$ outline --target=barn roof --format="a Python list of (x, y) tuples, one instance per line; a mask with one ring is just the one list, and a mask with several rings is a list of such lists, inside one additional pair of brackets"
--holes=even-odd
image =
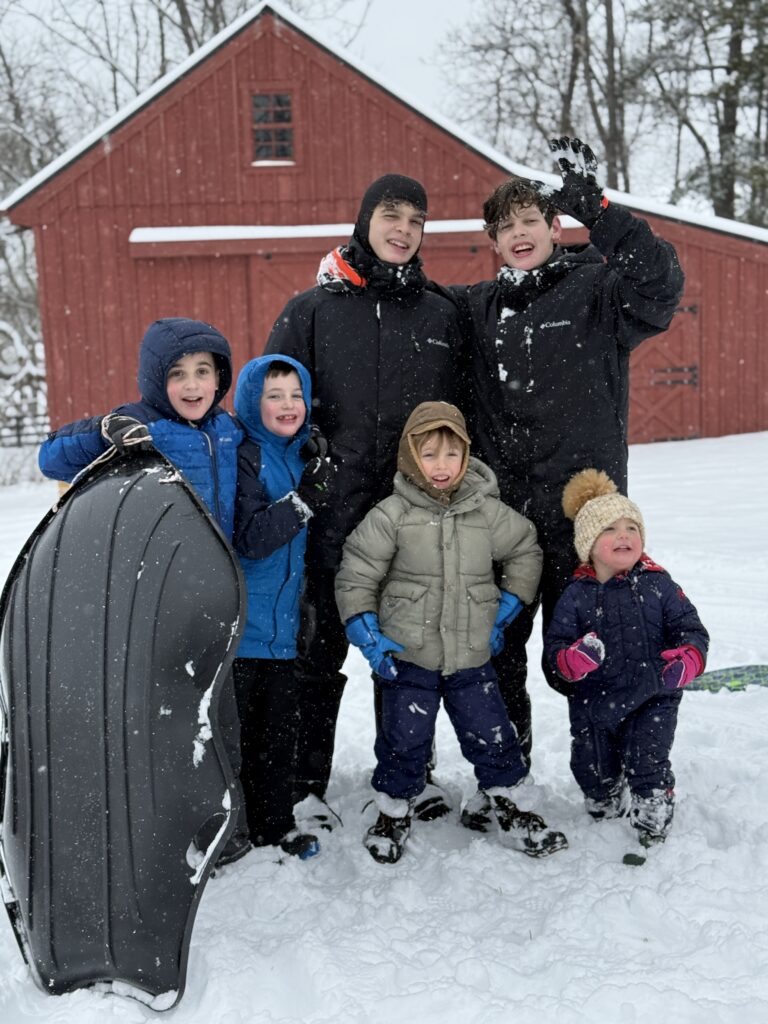
[[(235, 21), (175, 68), (25, 182), (0, 203), (0, 213), (9, 211), (44, 185), (136, 115), (265, 13), (271, 13), (412, 110), (509, 174), (542, 180), (556, 186), (560, 179), (554, 174), (517, 163), (413, 97), (407, 95), (317, 31), (277, 0), (264, 0)], [(699, 214), (641, 196), (607, 189), (606, 194), (615, 203), (652, 215), (762, 242), (768, 243), (768, 229), (723, 218)]]

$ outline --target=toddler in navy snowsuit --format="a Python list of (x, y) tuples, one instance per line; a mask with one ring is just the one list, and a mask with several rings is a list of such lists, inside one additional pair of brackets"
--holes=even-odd
[(640, 509), (624, 496), (605, 473), (589, 468), (573, 476), (563, 491), (563, 510), (574, 523), (575, 548), (582, 563), (556, 605), (545, 638), (545, 659), (566, 684), (572, 740), (571, 769), (585, 796), (587, 811), (596, 819), (619, 817), (627, 813), (644, 847), (665, 840), (673, 819), (675, 778), (669, 760), (683, 687), (704, 670), (709, 639), (694, 607), (664, 569), (644, 554), (645, 531)]

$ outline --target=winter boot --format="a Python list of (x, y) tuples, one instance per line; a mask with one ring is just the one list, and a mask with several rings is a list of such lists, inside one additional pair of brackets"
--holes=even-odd
[(605, 798), (600, 799), (585, 797), (585, 807), (590, 816), (595, 820), (605, 820), (625, 817), (628, 813), (630, 808), (630, 793), (623, 780), (609, 792)]
[(460, 821), (465, 828), (484, 833), (490, 831), (495, 819), (491, 804), (491, 798), (484, 790), (478, 789), (476, 793), (470, 797), (461, 812)]
[(489, 794), (492, 811), (500, 831), (502, 844), (512, 849), (519, 850), (529, 856), (538, 858), (549, 855), (568, 846), (567, 840), (563, 833), (549, 829), (541, 817), (535, 813), (520, 810), (510, 798), (492, 790)]
[(451, 807), (445, 792), (434, 780), (432, 776), (428, 771), (425, 788), (415, 799), (413, 806), (413, 817), (422, 821), (433, 821), (450, 813)]
[(343, 824), (339, 815), (322, 799), (315, 794), (311, 793), (294, 807), (294, 814), (297, 824), (302, 831), (314, 832), (319, 830), (331, 832), (337, 825)]
[(632, 792), (629, 816), (632, 827), (637, 830), (639, 842), (645, 847), (664, 842), (671, 826), (674, 814), (674, 790), (670, 788), (665, 790), (655, 790), (649, 797), (642, 797)]
[(218, 857), (215, 864), (215, 868), (220, 868), (233, 863), (245, 856), (252, 848), (249, 836), (246, 832), (236, 830), (235, 832), (225, 845)]
[(320, 845), (317, 839), (314, 835), (294, 829), (287, 833), (280, 841), (279, 845), (283, 852), (291, 856), (296, 856), (301, 860), (306, 860), (316, 855), (320, 852)]
[(404, 846), (410, 832), (411, 820), (410, 813), (400, 818), (391, 817), (380, 811), (377, 821), (367, 832), (364, 838), (364, 844), (373, 858), (380, 863), (395, 863), (400, 859), (404, 850)]

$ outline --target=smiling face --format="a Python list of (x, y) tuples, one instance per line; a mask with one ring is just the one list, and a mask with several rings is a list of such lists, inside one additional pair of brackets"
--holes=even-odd
[(428, 433), (420, 443), (418, 455), (421, 470), (426, 480), (439, 490), (446, 490), (452, 487), (461, 475), (464, 459), (465, 446), (462, 440), (450, 431), (441, 430)]
[(375, 255), (383, 262), (397, 264), (405, 264), (415, 255), (419, 248), (422, 240), (425, 217), (424, 213), (408, 202), (389, 202), (385, 201), (378, 204), (371, 215), (368, 233), (368, 242)]
[(494, 250), (502, 259), (505, 264), (512, 268), (527, 271), (533, 270), (547, 262), (561, 236), (561, 227), (559, 219), (555, 217), (550, 226), (538, 206), (532, 205), (527, 207), (513, 206), (495, 229)]
[(642, 554), (642, 540), (639, 525), (632, 520), (622, 517), (607, 526), (600, 534), (594, 544), (590, 555), (590, 559), (600, 582), (605, 582), (614, 576), (627, 571), (633, 567)]
[(219, 384), (219, 374), (214, 357), (211, 352), (198, 352), (184, 355), (169, 368), (166, 378), (166, 392), (171, 405), (176, 413), (190, 421), (197, 421), (204, 417), (213, 405)]
[(293, 437), (304, 423), (306, 416), (306, 406), (298, 374), (294, 371), (266, 376), (260, 401), (260, 410), (263, 426), (273, 434), (284, 437)]

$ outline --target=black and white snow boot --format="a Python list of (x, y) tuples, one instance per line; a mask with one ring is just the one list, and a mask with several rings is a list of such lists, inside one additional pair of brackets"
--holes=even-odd
[(442, 787), (435, 782), (430, 773), (428, 773), (425, 787), (419, 795), (414, 800), (412, 813), (414, 818), (426, 822), (435, 820), (450, 813), (451, 807), (447, 795)]
[(461, 812), (460, 821), (465, 828), (484, 833), (491, 831), (495, 821), (495, 817), (492, 809), (490, 796), (483, 790), (479, 789), (468, 800)]
[(639, 841), (645, 848), (664, 842), (671, 826), (674, 814), (674, 790), (670, 788), (665, 790), (657, 790), (645, 798), (632, 793), (629, 815), (631, 826), (637, 830)]
[(542, 818), (533, 812), (520, 810), (509, 797), (489, 792), (492, 810), (498, 826), (502, 844), (512, 849), (518, 850), (531, 857), (544, 857), (567, 847), (567, 839), (563, 833), (549, 829)]
[(279, 846), (286, 854), (297, 857), (301, 860), (306, 860), (316, 855), (320, 852), (320, 844), (315, 835), (299, 831), (297, 828), (287, 833), (280, 841)]
[(220, 868), (233, 863), (239, 860), (243, 857), (253, 848), (248, 834), (236, 831), (228, 841), (219, 855), (215, 864), (215, 868)]
[(625, 817), (629, 813), (630, 805), (630, 793), (623, 780), (604, 798), (600, 799), (585, 797), (585, 807), (590, 816), (595, 820), (605, 820)]
[(313, 832), (318, 830), (331, 832), (335, 827), (343, 824), (339, 815), (321, 798), (312, 793), (294, 806), (294, 817), (299, 828), (303, 831)]
[(402, 856), (406, 840), (410, 832), (411, 822), (410, 813), (400, 818), (391, 817), (380, 811), (377, 822), (367, 831), (363, 841), (373, 859), (380, 863), (396, 863)]

